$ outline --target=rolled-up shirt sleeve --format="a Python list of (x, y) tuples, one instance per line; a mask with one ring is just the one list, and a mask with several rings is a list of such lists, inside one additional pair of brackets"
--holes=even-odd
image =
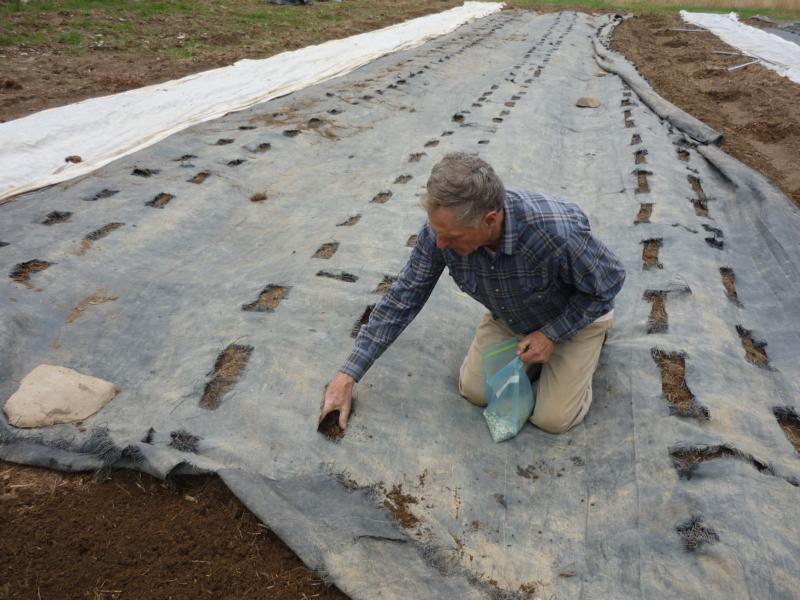
[(560, 315), (544, 324), (539, 331), (556, 343), (562, 343), (569, 340), (580, 330), (596, 319), (612, 310), (614, 305), (614, 298), (622, 287), (625, 279), (625, 270), (618, 258), (601, 242), (592, 235), (587, 222), (584, 227), (575, 228), (562, 248), (559, 258), (559, 278), (566, 284), (574, 288), (574, 292)]
[(340, 371), (349, 375), (358, 382), (371, 366), (413, 320), (429, 298), (445, 266), (444, 258), (437, 247), (435, 234), (427, 223), (420, 232), (415, 246), (409, 259), (388, 291), (375, 306), (367, 323), (361, 327), (352, 351)]

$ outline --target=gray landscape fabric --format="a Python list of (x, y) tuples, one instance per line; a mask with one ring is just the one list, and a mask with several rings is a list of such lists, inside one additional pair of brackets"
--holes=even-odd
[[(582, 14), (503, 11), (412, 50), (382, 58), (342, 78), (194, 127), (77, 180), (24, 195), (0, 207), (0, 261), (5, 272), (0, 295), (0, 398), (9, 398), (24, 375), (40, 363), (62, 365), (115, 383), (121, 392), (104, 410), (82, 423), (25, 431), (2, 422), (0, 458), (68, 471), (127, 466), (165, 478), (173, 473), (218, 472), (235, 494), (306, 561), (353, 598), (795, 598), (800, 587), (800, 460), (787, 435), (798, 406), (799, 211), (769, 182), (713, 146), (715, 131), (693, 129), (687, 116), (654, 102), (649, 86), (595, 34), (610, 19)], [(555, 195), (580, 204), (597, 235), (624, 261), (628, 275), (594, 382), (594, 402), (584, 423), (565, 435), (553, 436), (527, 425), (514, 440), (493, 444), (481, 412), (457, 394), (457, 372), (483, 310), (444, 274), (424, 310), (360, 383), (355, 413), (343, 439), (331, 440), (315, 431), (324, 387), (349, 352), (356, 330), (380, 295), (381, 284), (400, 270), (426, 217), (418, 202), (433, 163), (454, 150), (477, 152), (494, 166), (508, 187)], [(575, 101), (586, 96), (600, 100), (599, 108), (578, 108)]]

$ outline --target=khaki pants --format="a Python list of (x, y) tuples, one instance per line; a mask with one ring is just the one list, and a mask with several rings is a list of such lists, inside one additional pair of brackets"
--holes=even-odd
[[(555, 346), (547, 363), (532, 366), (536, 368), (541, 367), (540, 379), (535, 383), (536, 403), (530, 421), (542, 430), (552, 433), (563, 433), (582, 421), (591, 405), (592, 397), (592, 377), (597, 366), (606, 333), (613, 325), (613, 319), (592, 323), (581, 330), (569, 341)], [(460, 370), (459, 393), (474, 405), (486, 406), (482, 367), (482, 354), (490, 346), (516, 335), (504, 321), (494, 319), (488, 312), (481, 321)]]

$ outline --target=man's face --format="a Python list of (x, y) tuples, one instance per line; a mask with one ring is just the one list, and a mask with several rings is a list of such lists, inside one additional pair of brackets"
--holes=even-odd
[(460, 256), (465, 256), (473, 252), (490, 241), (492, 228), (498, 217), (498, 213), (494, 211), (487, 213), (476, 227), (465, 226), (451, 208), (439, 207), (428, 211), (428, 219), (431, 227), (437, 235), (437, 247), (441, 249), (450, 249)]

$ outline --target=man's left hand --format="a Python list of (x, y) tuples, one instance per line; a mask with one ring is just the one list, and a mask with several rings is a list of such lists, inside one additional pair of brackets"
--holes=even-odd
[(539, 363), (544, 363), (548, 362), (551, 352), (556, 344), (540, 331), (536, 331), (521, 339), (518, 344), (516, 353), (520, 359), (524, 364)]

